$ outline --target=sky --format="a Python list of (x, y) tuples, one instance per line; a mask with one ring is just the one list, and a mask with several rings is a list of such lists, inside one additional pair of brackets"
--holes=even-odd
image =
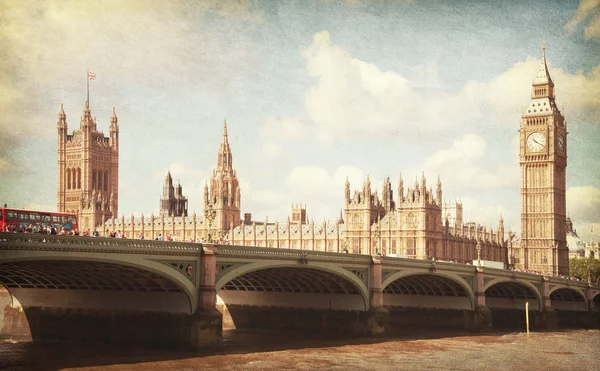
[(530, 100), (531, 84), (540, 65), (543, 40), (558, 104), (568, 124), (567, 211), (582, 239), (600, 241), (600, 0), (564, 1), (457, 1), (394, 0), (228, 1), (54, 1), (0, 0), (0, 133), (0, 202), (16, 207), (56, 210), (57, 178), (57, 115), (63, 102), (70, 133), (78, 127), (86, 96), (87, 69), (97, 74), (90, 84), (90, 106), (100, 129), (107, 134), (113, 105), (119, 118), (120, 138), (119, 177), (119, 213), (125, 216), (158, 213), (163, 181), (168, 170), (189, 199), (189, 211), (202, 214), (203, 188), (216, 164), (223, 124), (226, 117), (234, 167), (240, 180), (242, 213), (251, 212), (255, 220), (286, 221), (293, 203), (306, 204), (308, 216), (318, 222), (337, 219), (343, 206), (345, 178), (350, 180), (351, 189), (360, 189), (367, 175), (380, 194), (384, 179), (389, 176), (395, 191), (400, 174), (409, 186), (424, 172), (431, 187), (440, 176), (446, 201), (463, 200), (465, 220), (495, 227), (501, 214), (512, 231), (520, 231), (520, 173), (518, 153), (520, 117)]

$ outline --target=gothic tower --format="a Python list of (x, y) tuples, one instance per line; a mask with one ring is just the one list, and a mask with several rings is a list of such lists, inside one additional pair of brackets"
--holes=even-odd
[(176, 188), (173, 184), (173, 180), (170, 171), (169, 171), (165, 179), (161, 201), (160, 210), (160, 215), (180, 217), (183, 216), (188, 216), (188, 202), (187, 197), (184, 196), (182, 192), (182, 187), (179, 183)]
[(80, 124), (80, 128), (69, 135), (64, 109), (62, 103), (57, 123), (58, 135), (58, 177), (57, 210), (61, 212), (73, 212), (78, 214), (79, 227), (83, 232), (87, 229), (92, 230), (97, 227), (102, 230), (105, 221), (118, 215), (118, 122), (114, 107), (110, 120), (109, 136), (105, 137), (103, 132), (97, 130), (96, 119), (92, 117), (88, 101), (86, 101)]
[(240, 210), (241, 200), (239, 184), (235, 171), (232, 166), (232, 155), (228, 141), (227, 126), (225, 119), (223, 129), (222, 142), (217, 157), (217, 167), (213, 170), (213, 174), (210, 181), (210, 190), (208, 184), (205, 186), (204, 203), (205, 211), (211, 209), (215, 212), (215, 216), (212, 222), (212, 229), (217, 230), (228, 230), (240, 225)]
[(567, 155), (566, 136), (567, 132), (565, 119), (556, 105), (553, 82), (548, 71), (544, 45), (541, 66), (532, 84), (531, 102), (522, 116), (520, 128), (521, 207), (521, 245), (514, 259), (516, 268), (536, 271), (546, 274), (568, 274), (569, 269), (568, 254), (566, 243), (566, 206), (565, 199)]

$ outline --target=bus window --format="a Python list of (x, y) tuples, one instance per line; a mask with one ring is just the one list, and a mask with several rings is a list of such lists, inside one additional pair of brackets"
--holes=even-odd
[(0, 221), (3, 220), (3, 212), (1, 211), (4, 211), (0, 209)]
[(52, 218), (54, 223), (59, 223), (61, 222), (60, 218), (61, 220), (60, 216), (53, 216)]
[(34, 214), (35, 218), (35, 221), (39, 222), (41, 220), (41, 216), (38, 214)]
[(26, 220), (30, 218), (29, 217), (28, 214), (22, 213), (18, 213), (18, 219), (22, 220)]
[(15, 212), (9, 212), (11, 211), (7, 212), (7, 219), (17, 219), (17, 213)]
[(42, 215), (42, 221), (46, 223), (48, 223), (52, 221), (52, 220), (51, 216), (47, 215)]
[(37, 214), (31, 213), (29, 215), (29, 219), (33, 221), (37, 220), (36, 219)]

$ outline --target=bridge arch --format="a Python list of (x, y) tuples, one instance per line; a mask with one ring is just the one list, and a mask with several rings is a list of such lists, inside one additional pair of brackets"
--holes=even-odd
[(588, 305), (585, 293), (581, 289), (564, 285), (558, 285), (553, 287), (549, 291), (552, 309), (558, 309), (580, 311), (588, 311)]
[[(543, 307), (543, 303), (542, 296), (538, 288), (530, 282), (521, 280), (497, 278), (489, 282), (484, 285), (484, 290), (486, 298), (486, 305), (488, 308), (499, 307), (509, 307), (515, 309), (524, 309), (524, 303), (527, 299), (535, 299), (535, 306), (530, 306), (530, 309), (537, 309), (541, 310)], [(522, 300), (523, 306), (521, 307), (517, 308), (521, 303)], [(510, 303), (505, 300), (502, 299), (508, 299)]]
[[(192, 281), (174, 268), (162, 262), (147, 258), (125, 254), (105, 254), (101, 257), (97, 254), (82, 252), (59, 257), (49, 252), (39, 251), (30, 251), (25, 254), (15, 252), (15, 256), (3, 258), (0, 264), (0, 281), (15, 298), (25, 305), (18, 295), (27, 293), (26, 289), (37, 289), (39, 296), (39, 291), (44, 289), (50, 295), (64, 296), (63, 300), (69, 300), (69, 295), (64, 295), (66, 291), (77, 292), (78, 288), (87, 286), (87, 289), (78, 289), (79, 293), (86, 291), (103, 292), (97, 288), (101, 283), (118, 285), (122, 284), (121, 290), (106, 290), (107, 295), (112, 293), (114, 297), (132, 295), (132, 291), (142, 291), (143, 283), (156, 284), (158, 280), (163, 284), (162, 291), (166, 294), (178, 295), (177, 291), (185, 296), (185, 301), (179, 300), (179, 312), (194, 313), (197, 306), (197, 291)], [(16, 282), (10, 275), (18, 271), (21, 282)], [(101, 273), (103, 268), (107, 268), (105, 277)], [(68, 287), (75, 288), (70, 290), (60, 290)], [(110, 276), (116, 272), (122, 276)], [(86, 278), (83, 274), (92, 274)], [(125, 283), (125, 279), (129, 279), (129, 284)], [(146, 292), (153, 292), (152, 288)], [(67, 272), (62, 273), (61, 269)]]
[[(273, 278), (277, 275), (277, 271), (292, 271), (296, 272), (297, 280), (301, 277), (308, 278), (304, 272), (308, 273), (312, 271), (316, 277), (312, 280), (323, 280), (324, 283), (336, 286), (345, 283), (352, 286), (360, 298), (360, 310), (367, 311), (369, 304), (369, 291), (366, 283), (361, 280), (356, 274), (342, 267), (320, 262), (311, 262), (307, 265), (300, 264), (296, 261), (265, 261), (261, 262), (244, 263), (227, 270), (220, 276), (216, 280), (215, 286), (218, 296), (220, 291), (227, 289), (226, 285), (235, 280), (245, 279), (244, 276), (250, 276), (249, 278), (261, 286), (261, 282), (270, 286), (272, 288), (258, 287), (258, 291), (269, 291), (277, 286), (284, 291), (288, 290), (284, 284), (280, 284), (273, 282)], [(251, 286), (251, 284), (241, 282), (238, 284)], [(343, 282), (334, 282), (340, 278)], [(305, 288), (310, 292), (311, 290), (310, 286)], [(313, 284), (319, 285), (318, 281)], [(256, 287), (250, 289), (255, 291)]]
[(425, 272), (421, 269), (406, 269), (388, 275), (382, 282), (382, 289), (384, 293), (384, 306), (386, 303), (386, 290), (391, 292), (390, 285), (409, 277), (416, 277), (421, 276), (428, 282), (423, 282), (424, 287), (415, 287), (420, 284), (414, 280), (406, 283), (408, 289), (413, 288), (415, 292), (424, 292), (429, 291), (434, 296), (437, 292), (441, 296), (453, 296), (443, 294), (451, 292), (456, 296), (462, 296), (462, 292), (468, 300), (468, 305), (470, 310), (475, 309), (475, 304), (473, 291), (470, 285), (461, 277), (456, 274), (441, 271), (431, 272)]

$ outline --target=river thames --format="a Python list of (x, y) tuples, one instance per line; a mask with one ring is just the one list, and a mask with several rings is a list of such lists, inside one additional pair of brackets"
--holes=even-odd
[(529, 337), (522, 332), (508, 332), (477, 335), (469, 334), (437, 334), (390, 339), (350, 339), (318, 338), (270, 332), (251, 332), (231, 331), (225, 332), (225, 346), (222, 352), (204, 354), (119, 347), (48, 343), (44, 344), (6, 340), (0, 342), (0, 369), (17, 371), (30, 370), (90, 370), (119, 371), (132, 370), (141, 371), (166, 370), (183, 371), (206, 370), (424, 370), (590, 370), (600, 370), (600, 330), (569, 330), (565, 331), (531, 333)]

